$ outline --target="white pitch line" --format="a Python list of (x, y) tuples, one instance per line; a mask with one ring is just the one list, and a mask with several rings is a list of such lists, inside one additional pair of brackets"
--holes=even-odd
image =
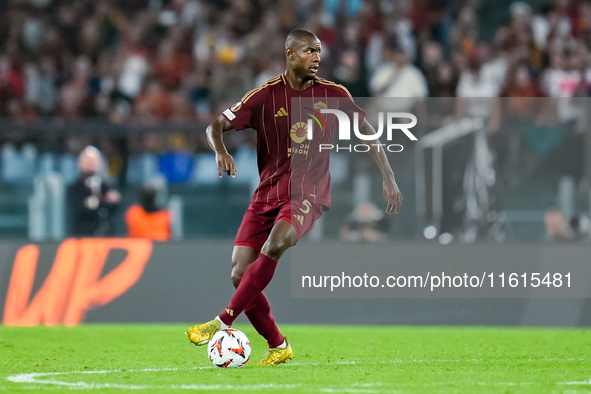
[(321, 362), (301, 363), (295, 362), (286, 364), (286, 366), (299, 366), (334, 365), (344, 365), (355, 364), (359, 365), (370, 364), (389, 364), (412, 363), (423, 363), (427, 362), (431, 363), (444, 362), (450, 362), (454, 363), (463, 362), (481, 362), (483, 359), (415, 359), (411, 360), (395, 359), (390, 360), (384, 360), (375, 362), (365, 361), (341, 361), (327, 362), (323, 363)]
[(337, 389), (329, 388), (319, 388), (318, 391), (328, 393), (339, 393), (362, 394), (396, 394), (408, 392), (409, 391), (389, 390), (382, 390), (368, 389), (346, 388), (335, 388)]
[(577, 381), (563, 382), (557, 384), (574, 385), (591, 385), (591, 379), (587, 381)]
[[(63, 372), (41, 372), (21, 373), (8, 376), (7, 380), (14, 383), (37, 385), (41, 384), (55, 386), (50, 388), (67, 387), (74, 389), (95, 389), (114, 388), (138, 390), (151, 389), (219, 390), (238, 390), (247, 391), (265, 389), (276, 389), (289, 390), (300, 388), (300, 384), (290, 385), (275, 384), (239, 385), (207, 385), (189, 384), (165, 386), (161, 385), (145, 385), (75, 382), (67, 382), (51, 379), (40, 379), (45, 377), (79, 374), (104, 374), (128, 372), (151, 372), (182, 371), (214, 369), (213, 365), (187, 368), (158, 368), (99, 370), (67, 371)], [(360, 384), (355, 382), (350, 388), (341, 388), (319, 387), (314, 389), (320, 392), (333, 393), (366, 394), (373, 394), (402, 393), (403, 391), (373, 388), (377, 386), (382, 386), (381, 382)], [(482, 359), (435, 359), (427, 360), (419, 359), (407, 360), (396, 359), (379, 362), (377, 364), (419, 363), (428, 362), (478, 362)], [(339, 361), (332, 362), (290, 363), (280, 367), (300, 366), (335, 365), (352, 365), (375, 364), (375, 362)], [(534, 382), (475, 382), (479, 386), (511, 386), (534, 385), (539, 384)], [(583, 381), (555, 382), (561, 385), (591, 385), (591, 380)], [(449, 384), (449, 382), (432, 382), (426, 385), (442, 385)], [(6, 390), (6, 386), (0, 388)]]
[(268, 384), (246, 385), (202, 385), (190, 384), (163, 386), (161, 385), (143, 385), (100, 383), (74, 382), (64, 382), (59, 380), (49, 379), (39, 379), (44, 377), (79, 374), (100, 374), (136, 372), (152, 372), (211, 369), (216, 368), (213, 366), (203, 366), (205, 367), (183, 368), (185, 369), (173, 368), (152, 368), (121, 370), (92, 370), (76, 371), (54, 372), (44, 372), (22, 373), (9, 376), (5, 379), (14, 383), (29, 384), (43, 384), (57, 386), (68, 387), (72, 389), (93, 389), (116, 388), (137, 390), (150, 389), (174, 389), (197, 390), (246, 390), (277, 389), (290, 390), (299, 387), (299, 385), (286, 385), (270, 383)]
[(585, 391), (569, 390), (567, 390), (562, 393), (563, 394), (587, 394), (590, 392), (586, 390)]
[[(152, 368), (121, 370), (92, 370), (76, 371), (54, 372), (40, 372), (24, 373), (8, 376), (6, 380), (16, 383), (35, 385), (49, 385), (54, 386), (45, 388), (67, 387), (71, 389), (96, 389), (115, 388), (133, 390), (181, 389), (182, 390), (197, 390), (202, 391), (206, 390), (227, 391), (233, 390), (252, 391), (264, 389), (273, 389), (287, 391), (300, 388), (299, 384), (293, 385), (271, 384), (243, 385), (202, 385), (190, 384), (165, 386), (161, 385), (144, 385), (101, 383), (73, 382), (65, 382), (53, 379), (41, 379), (46, 377), (79, 374), (103, 374), (129, 372), (155, 372), (170, 371), (191, 370), (212, 369), (216, 367), (212, 366), (205, 366), (205, 367), (183, 368), (185, 369), (173, 368)], [(393, 394), (400, 393), (400, 391), (384, 390), (377, 390), (361, 388), (319, 388), (320, 392), (335, 393), (362, 394)], [(298, 364), (301, 365), (323, 365), (346, 364), (355, 364), (355, 361), (343, 361), (331, 363), (320, 363)]]

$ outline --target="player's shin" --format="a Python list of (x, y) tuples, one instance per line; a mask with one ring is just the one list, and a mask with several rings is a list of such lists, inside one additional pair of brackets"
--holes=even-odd
[(279, 346), (284, 342), (284, 338), (278, 328), (270, 310), (270, 305), (267, 298), (262, 291), (250, 304), (245, 311), (245, 313), (251, 323), (257, 332), (268, 342), (269, 348), (274, 348)]
[(219, 315), (220, 320), (230, 326), (240, 313), (244, 311), (259, 294), (261, 293), (271, 280), (277, 266), (277, 261), (268, 257), (261, 253), (257, 259), (246, 271), (241, 281), (226, 310)]

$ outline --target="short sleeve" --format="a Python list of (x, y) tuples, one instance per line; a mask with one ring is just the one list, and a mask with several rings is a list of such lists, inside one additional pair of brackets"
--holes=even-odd
[(258, 109), (262, 101), (263, 94), (260, 89), (256, 89), (249, 92), (242, 98), (242, 100), (236, 103), (229, 108), (223, 111), (223, 114), (228, 120), (234, 129), (238, 131), (250, 128), (256, 128), (257, 124), (256, 114), (259, 113)]
[(356, 104), (347, 89), (340, 85), (339, 86), (338, 91), (340, 92), (339, 109), (346, 113), (351, 120), (355, 119), (354, 118), (354, 113), (358, 113), (359, 118), (359, 124), (361, 124), (365, 118), (366, 112)]

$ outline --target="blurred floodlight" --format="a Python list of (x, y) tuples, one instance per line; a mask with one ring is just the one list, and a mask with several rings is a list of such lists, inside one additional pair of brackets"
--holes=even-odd
[(453, 240), (453, 236), (451, 233), (447, 232), (443, 233), (439, 236), (439, 243), (442, 245), (446, 245), (450, 244)]
[(431, 225), (430, 225), (426, 227), (425, 228), (423, 232), (425, 238), (429, 240), (430, 240), (434, 239), (437, 235), (437, 229), (435, 226)]

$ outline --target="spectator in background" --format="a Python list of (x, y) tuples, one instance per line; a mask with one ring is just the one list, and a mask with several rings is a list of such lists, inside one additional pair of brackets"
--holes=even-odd
[(362, 66), (361, 57), (357, 50), (350, 48), (342, 52), (339, 58), (339, 62), (334, 71), (334, 78), (335, 82), (344, 85), (349, 91), (353, 97), (365, 97), (369, 96), (366, 79), (364, 77)]
[(53, 115), (54, 112), (57, 105), (57, 86), (58, 73), (56, 67), (55, 61), (51, 56), (46, 56), (41, 59), (40, 64), (38, 87), (38, 106), (41, 115), (48, 116)]
[(14, 70), (11, 60), (6, 56), (0, 56), (0, 115), (6, 115), (13, 111), (10, 110), (10, 104), (16, 100), (20, 100), (24, 93), (23, 79), (20, 73)]
[(189, 100), (187, 95), (182, 92), (172, 95), (171, 100), (173, 110), (171, 115), (170, 120), (175, 123), (184, 123), (189, 122), (194, 119), (194, 111), (190, 104)]
[[(562, 142), (562, 131), (555, 128), (555, 104), (550, 100), (540, 100), (545, 96), (536, 83), (526, 63), (516, 63), (508, 70), (505, 84), (499, 96), (508, 98), (502, 100), (503, 114), (505, 121), (504, 127), (500, 128), (498, 132), (490, 136), (489, 143), (492, 149), (496, 152), (497, 164), (508, 185), (516, 187), (521, 183), (520, 176), (531, 176), (537, 165), (539, 155), (543, 156), (553, 149), (554, 144)], [(523, 151), (521, 147), (528, 147), (527, 151)]]
[(449, 62), (441, 61), (437, 66), (432, 77), (433, 90), (430, 95), (437, 98), (425, 100), (424, 105), (417, 106), (417, 116), (422, 119), (426, 121), (421, 123), (432, 129), (440, 127), (442, 125), (447, 124), (455, 120), (455, 116), (456, 100), (455, 96), (458, 77), (456, 70)]
[(450, 63), (443, 61), (438, 64), (435, 75), (435, 83), (434, 90), (431, 96), (441, 98), (447, 98), (456, 97), (456, 88), (458, 81), (458, 75), (456, 70)]
[(210, 121), (211, 107), (209, 80), (208, 75), (209, 71), (205, 65), (201, 67), (195, 67), (195, 70), (186, 77), (185, 81), (188, 93), (188, 97), (194, 109), (197, 120), (206, 123)]
[(428, 95), (427, 84), (423, 75), (419, 69), (408, 63), (406, 56), (402, 48), (398, 45), (396, 37), (390, 37), (385, 41), (384, 54), (385, 61), (378, 67), (370, 82), (370, 91), (374, 97), (387, 97), (406, 98), (409, 100), (402, 100), (398, 101), (401, 107), (396, 109), (402, 111), (407, 111), (411, 110), (417, 98), (423, 98)]
[(569, 223), (570, 231), (573, 233), (571, 238), (573, 242), (588, 242), (590, 238), (591, 228), (591, 223), (589, 219), (586, 215), (574, 215), (571, 219)]
[[(420, 64), (421, 70), (426, 80), (431, 96), (440, 97), (434, 94), (438, 87), (438, 70), (439, 66), (443, 61), (443, 53), (441, 47), (438, 43), (431, 41), (423, 43), (421, 50), (421, 60)], [(453, 92), (454, 96), (455, 92)]]
[(147, 85), (146, 92), (136, 99), (136, 115), (139, 122), (144, 123), (155, 123), (163, 120), (173, 114), (172, 97), (163, 87), (161, 83), (157, 80), (152, 80)]
[(349, 242), (365, 242), (372, 243), (385, 241), (387, 238), (387, 222), (384, 213), (371, 203), (360, 203), (341, 227), (340, 232), (340, 239)]
[(542, 76), (542, 86), (546, 94), (551, 97), (572, 97), (581, 79), (580, 71), (571, 67), (571, 57), (576, 57), (572, 51), (560, 50), (554, 50), (550, 55), (550, 67), (546, 70)]
[(489, 133), (494, 133), (500, 128), (501, 114), (500, 104), (497, 98), (500, 92), (501, 87), (496, 79), (488, 78), (482, 71), (482, 62), (475, 50), (468, 58), (468, 68), (461, 73), (456, 92), (458, 98), (463, 98), (463, 100), (457, 100), (456, 115), (458, 119), (466, 117), (480, 117), (486, 122)]
[[(496, 97), (499, 95), (501, 87), (496, 80), (486, 77), (482, 72), (482, 63), (477, 53), (473, 52), (468, 58), (467, 68), (461, 73), (456, 92), (457, 97), (472, 98), (487, 98)], [(466, 100), (466, 111), (468, 116), (488, 118), (491, 114), (490, 100), (486, 100), (485, 104), (477, 100)]]
[(259, 66), (261, 70), (255, 79), (255, 86), (261, 86), (267, 81), (284, 72), (285, 70), (283, 59), (280, 58), (280, 60), (265, 61), (261, 61)]
[(469, 47), (474, 47), (478, 41), (479, 35), (478, 27), (479, 23), (476, 11), (472, 6), (465, 6), (460, 11), (458, 15), (457, 20), (450, 33), (450, 39), (452, 46), (456, 49), (462, 49), (467, 52)]
[[(118, 123), (177, 121), (187, 119), (186, 98), (194, 108), (190, 119), (208, 123), (218, 110), (239, 100), (243, 93), (282, 71), (283, 41), (281, 31), (304, 25), (317, 32), (323, 43), (324, 76), (337, 80), (347, 87), (354, 96), (365, 97), (368, 90), (377, 97), (405, 97), (406, 110), (427, 93), (432, 97), (453, 96), (456, 75), (470, 67), (460, 78), (457, 95), (464, 97), (495, 97), (507, 83), (508, 71), (516, 64), (524, 64), (547, 97), (590, 96), (591, 74), (586, 61), (591, 44), (591, 3), (581, 1), (557, 0), (545, 5), (515, 0), (510, 7), (493, 6), (497, 13), (482, 21), (484, 2), (459, 2), (416, 0), (399, 2), (352, 0), (263, 1), (257, 8), (255, 2), (192, 0), (158, 1), (80, 1), (52, 2), (6, 1), (0, 25), (0, 115), (21, 121), (59, 114), (68, 119), (77, 119), (83, 116), (99, 116)], [(558, 100), (560, 121), (579, 120), (581, 112), (570, 100)], [(508, 17), (505, 25), (497, 27), (490, 53), (485, 32), (503, 13)], [(475, 78), (474, 57), (482, 64)], [(478, 114), (471, 108), (464, 108), (464, 115)], [(415, 60), (421, 71), (412, 66)]]
[(576, 214), (570, 218), (568, 222), (561, 211), (556, 208), (552, 208), (545, 212), (544, 220), (546, 232), (546, 240), (550, 242), (571, 242), (575, 243), (582, 242), (588, 242), (590, 237), (591, 227), (591, 223), (589, 219), (586, 215), (580, 215)]
[(577, 181), (583, 176), (584, 156), (584, 134), (588, 127), (586, 119), (587, 108), (584, 100), (579, 100), (572, 98), (577, 94), (582, 82), (585, 78), (585, 73), (587, 66), (587, 51), (573, 42), (569, 49), (564, 51), (557, 51), (552, 57), (552, 68), (547, 70), (543, 76), (542, 87), (550, 97), (556, 97), (556, 104), (558, 123), (566, 128), (566, 137), (560, 148), (556, 164), (562, 174), (574, 176)]
[(550, 242), (566, 242), (568, 239), (568, 225), (564, 216), (560, 210), (556, 208), (552, 208), (547, 211), (544, 216), (544, 221), (546, 233), (546, 240)]
[(106, 183), (102, 173), (103, 162), (100, 151), (92, 146), (87, 146), (80, 154), (78, 160), (78, 167), (80, 175), (77, 181), (68, 187), (67, 194), (67, 205), (70, 218), (70, 233), (75, 236), (108, 236), (113, 235), (112, 217), (121, 199), (119, 192), (113, 189)]
[[(511, 29), (507, 27), (502, 27), (496, 32), (490, 51), (490, 57), (482, 66), (481, 74), (484, 79), (492, 81), (495, 86), (502, 87), (504, 83), (508, 69), (515, 58), (514, 52), (516, 51), (515, 47), (515, 43), (511, 33)], [(519, 56), (524, 56), (527, 58), (522, 62), (527, 64), (529, 51), (527, 49)]]
[(144, 81), (150, 70), (150, 65), (148, 59), (148, 50), (143, 46), (142, 39), (143, 30), (138, 25), (131, 25), (125, 29), (118, 52), (118, 59), (116, 63), (121, 69), (118, 77), (117, 86), (118, 92), (125, 97), (133, 99), (141, 93)]
[(181, 184), (189, 181), (192, 173), (194, 164), (192, 155), (190, 154), (187, 140), (183, 135), (174, 133), (169, 137), (169, 151), (163, 154), (158, 157), (158, 166), (159, 170), (166, 178), (169, 184)]
[(61, 116), (67, 119), (72, 120), (78, 119), (84, 116), (93, 115), (94, 109), (92, 99), (90, 95), (90, 83), (92, 71), (92, 65), (89, 59), (85, 57), (79, 57), (75, 63), (73, 76), (69, 82), (62, 88), (61, 95)]
[(39, 105), (39, 85), (40, 77), (39, 70), (37, 66), (34, 62), (28, 62), (23, 66), (24, 86), (24, 102), (29, 106), (35, 108)]
[(568, 50), (557, 50), (551, 54), (551, 67), (546, 70), (542, 76), (542, 88), (547, 96), (558, 98), (557, 102), (558, 116), (560, 122), (565, 123), (571, 121), (575, 121), (583, 116), (583, 109), (577, 106), (575, 101), (569, 99), (575, 95), (583, 79), (587, 61), (575, 48)]
[(169, 39), (164, 39), (159, 46), (156, 58), (152, 68), (153, 73), (157, 76), (164, 88), (168, 90), (173, 90), (178, 87), (182, 79), (188, 72), (190, 68), (190, 59), (189, 55), (183, 53), (179, 53), (173, 41)]
[(139, 204), (132, 205), (125, 213), (125, 219), (128, 237), (139, 237), (148, 238), (157, 241), (168, 241), (171, 237), (171, 216), (168, 210), (157, 205), (157, 190), (152, 184), (146, 184), (141, 189), (139, 193)]
[(544, 97), (544, 94), (535, 82), (525, 64), (515, 64), (509, 71), (505, 85), (500, 94), (501, 97), (520, 98), (524, 100), (508, 100), (511, 104), (511, 109), (523, 116), (527, 111), (529, 104), (532, 100), (528, 99), (539, 97)]

